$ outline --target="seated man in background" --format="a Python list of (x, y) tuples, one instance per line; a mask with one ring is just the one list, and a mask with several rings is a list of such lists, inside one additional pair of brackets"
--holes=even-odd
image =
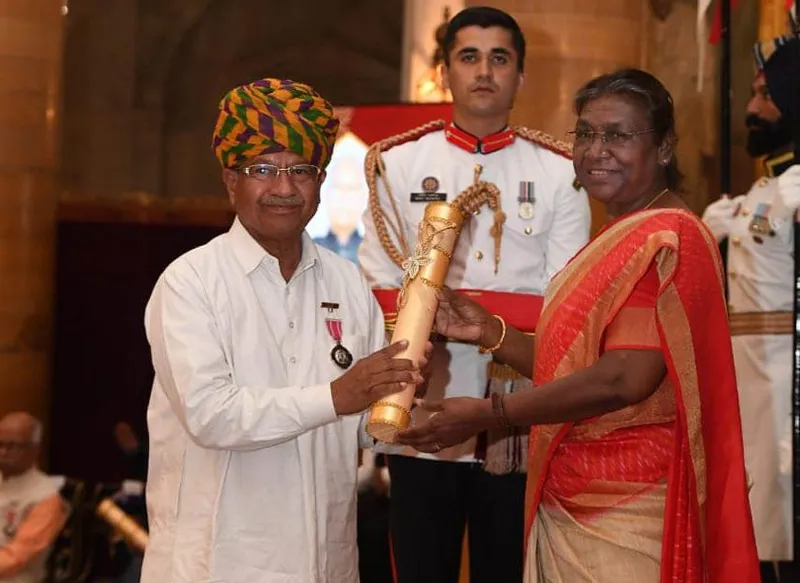
[(59, 493), (64, 479), (47, 476), (35, 466), (39, 455), (42, 430), (41, 423), (30, 414), (23, 412), (12, 412), (0, 419), (0, 472), (2, 479), (0, 492), (0, 581), (18, 583), (42, 583), (46, 576), (46, 563), (52, 544), (66, 521), (67, 515), (66, 507)]

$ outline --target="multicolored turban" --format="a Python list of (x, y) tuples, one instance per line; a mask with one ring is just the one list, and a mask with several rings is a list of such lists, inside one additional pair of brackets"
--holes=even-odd
[(798, 80), (798, 70), (800, 70), (800, 63), (798, 59), (800, 39), (788, 35), (757, 43), (752, 50), (758, 71), (763, 73), (772, 100), (789, 123), (794, 124), (797, 113), (797, 105), (793, 103), (795, 99), (796, 84)]
[(222, 100), (219, 106), (220, 113), (213, 136), (212, 147), (216, 156), (224, 168), (236, 168), (247, 160), (264, 154), (286, 151), (295, 152), (310, 163), (325, 168), (330, 160), (339, 125), (331, 104), (309, 86), (289, 80), (264, 79), (232, 89)]

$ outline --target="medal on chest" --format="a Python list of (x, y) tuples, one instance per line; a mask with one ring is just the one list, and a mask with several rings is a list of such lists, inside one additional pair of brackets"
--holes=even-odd
[(519, 218), (526, 220), (532, 220), (535, 215), (535, 204), (534, 183), (530, 181), (520, 181), (518, 201), (519, 204), (518, 213)]
[(330, 357), (336, 365), (343, 369), (349, 368), (353, 361), (353, 357), (349, 350), (342, 345), (342, 320), (337, 316), (337, 312), (339, 305), (338, 303), (322, 302), (321, 307), (327, 310), (327, 316), (325, 320), (326, 327), (329, 334), (335, 343), (330, 353)]
[(17, 528), (17, 509), (15, 504), (8, 509), (6, 513), (6, 518), (5, 523), (3, 526), (3, 534), (8, 538), (14, 538)]
[(769, 219), (769, 214), (771, 210), (771, 205), (766, 203), (759, 203), (752, 219), (749, 225), (749, 230), (752, 234), (754, 241), (759, 244), (763, 244), (764, 236), (774, 237), (776, 233)]

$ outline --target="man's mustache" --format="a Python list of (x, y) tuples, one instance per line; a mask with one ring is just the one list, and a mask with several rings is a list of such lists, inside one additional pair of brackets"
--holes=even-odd
[(750, 129), (758, 129), (769, 130), (775, 128), (775, 124), (763, 119), (758, 116), (754, 114), (748, 114), (745, 121), (746, 127)]
[(285, 197), (279, 196), (266, 196), (259, 199), (258, 204), (265, 206), (279, 206), (284, 207), (299, 206), (303, 206), (305, 201), (302, 197), (295, 195)]
[(479, 82), (474, 84), (470, 86), (469, 91), (483, 90), (487, 90), (495, 92), (498, 90), (497, 85), (488, 81), (483, 82)]

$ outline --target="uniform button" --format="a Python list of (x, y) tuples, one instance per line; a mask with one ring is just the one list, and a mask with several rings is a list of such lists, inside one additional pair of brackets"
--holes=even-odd
[(481, 211), (481, 210), (479, 207), (474, 213), (474, 215), (480, 215)]
[(741, 245), (741, 238), (739, 237), (732, 237), (731, 242), (734, 246), (738, 246)]
[(289, 358), (289, 361), (291, 364), (295, 364), (296, 362), (296, 358), (293, 356)]
[(294, 329), (295, 327), (295, 323), (292, 321), (289, 322), (289, 327), (290, 329)]
[(734, 271), (729, 271), (729, 273), (728, 274), (731, 279), (735, 279), (736, 278), (738, 274)]
[(526, 235), (530, 235), (532, 233), (532, 229), (529, 225), (528, 227), (525, 227), (524, 232)]
[(483, 254), (480, 250), (475, 253), (475, 257), (478, 261), (482, 260), (483, 256)]
[(747, 207), (743, 207), (741, 210), (741, 212), (742, 216), (746, 217), (749, 216), (749, 215), (751, 211)]

